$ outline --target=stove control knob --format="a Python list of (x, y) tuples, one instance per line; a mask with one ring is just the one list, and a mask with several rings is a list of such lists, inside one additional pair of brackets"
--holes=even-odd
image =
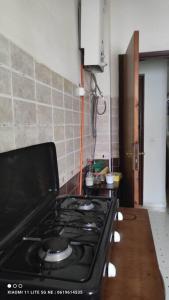
[(108, 263), (107, 270), (107, 274), (108, 278), (116, 277), (116, 268), (112, 263)]
[(114, 232), (114, 242), (118, 243), (119, 241), (120, 243), (121, 238), (119, 232), (115, 231)]
[(117, 219), (118, 221), (122, 221), (124, 218), (123, 219), (123, 214), (120, 212), (118, 212), (117, 215)]

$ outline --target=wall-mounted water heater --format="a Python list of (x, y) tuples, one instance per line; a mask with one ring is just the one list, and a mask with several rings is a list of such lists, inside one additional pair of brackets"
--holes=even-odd
[(80, 47), (84, 55), (84, 59), (83, 63), (85, 68), (94, 71), (103, 72), (105, 67), (104, 56), (104, 0), (80, 0), (80, 15)]

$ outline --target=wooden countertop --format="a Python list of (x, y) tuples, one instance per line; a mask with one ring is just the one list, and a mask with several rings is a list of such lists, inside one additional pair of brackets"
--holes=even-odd
[(104, 285), (103, 300), (163, 300), (165, 299), (163, 283), (159, 269), (150, 225), (148, 213), (146, 209), (126, 208), (121, 208), (120, 211), (122, 211), (124, 215), (124, 220), (117, 223), (117, 229), (121, 236), (121, 243), (116, 243), (112, 246), (111, 257), (111, 262), (115, 264), (117, 271), (117, 276), (114, 278), (108, 278), (104, 279)]

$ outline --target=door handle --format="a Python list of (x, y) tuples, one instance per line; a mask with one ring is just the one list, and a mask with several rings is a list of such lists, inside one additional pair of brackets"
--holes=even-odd
[[(127, 151), (126, 156), (131, 156), (135, 153), (129, 152), (128, 152)], [(145, 155), (145, 152), (139, 152), (139, 155)]]
[(135, 153), (129, 152), (128, 152), (127, 151), (126, 156), (131, 156)]

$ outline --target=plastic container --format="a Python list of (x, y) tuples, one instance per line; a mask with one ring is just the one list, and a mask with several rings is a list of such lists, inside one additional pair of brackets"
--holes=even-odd
[(115, 182), (119, 182), (120, 181), (122, 177), (122, 173), (118, 172), (114, 172), (113, 175), (113, 181)]
[(85, 181), (86, 186), (93, 186), (94, 184), (94, 177), (91, 172), (89, 172), (86, 174)]
[(107, 173), (106, 176), (106, 183), (109, 184), (113, 184), (113, 174), (111, 173)]

